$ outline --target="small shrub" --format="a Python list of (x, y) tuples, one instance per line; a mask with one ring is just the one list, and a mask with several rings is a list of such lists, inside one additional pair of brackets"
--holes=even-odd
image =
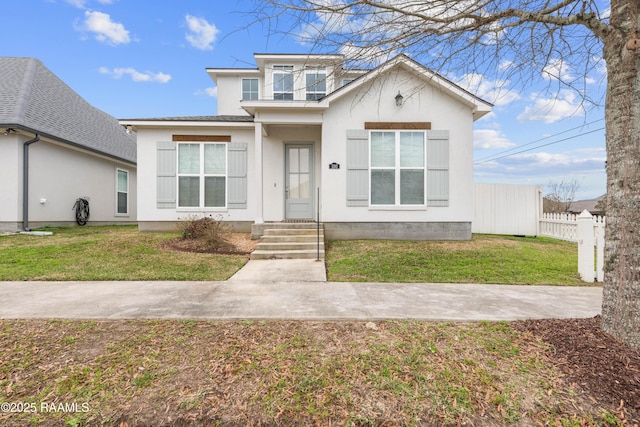
[(227, 225), (223, 222), (221, 217), (214, 218), (210, 217), (195, 218), (191, 218), (180, 223), (179, 228), (183, 239), (198, 239), (203, 240), (211, 249), (219, 249), (226, 241), (225, 235), (229, 232)]

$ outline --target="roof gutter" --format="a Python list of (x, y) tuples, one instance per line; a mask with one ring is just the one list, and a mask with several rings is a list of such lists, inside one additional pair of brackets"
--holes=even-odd
[(24, 142), (23, 147), (23, 215), (23, 227), (24, 231), (31, 231), (28, 221), (29, 191), (29, 146), (34, 143), (38, 142), (40, 140), (40, 136), (37, 132), (33, 138)]
[(137, 162), (115, 155), (104, 152), (94, 148), (89, 147), (67, 140), (61, 138), (54, 135), (36, 130), (36, 129), (18, 124), (0, 123), (0, 128), (12, 128), (16, 130), (21, 130), (25, 132), (40, 136), (40, 137), (53, 140), (66, 145), (77, 148), (83, 151), (89, 152), (131, 165), (136, 166)]

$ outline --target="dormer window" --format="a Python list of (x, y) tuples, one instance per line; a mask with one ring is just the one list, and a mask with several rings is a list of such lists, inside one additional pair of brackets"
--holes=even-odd
[(293, 74), (294, 68), (292, 65), (273, 65), (273, 92), (274, 100), (294, 100), (294, 78)]
[(306, 80), (306, 100), (317, 100), (322, 98), (326, 96), (327, 90), (327, 75), (326, 70), (323, 66), (323, 68), (307, 68), (305, 72)]

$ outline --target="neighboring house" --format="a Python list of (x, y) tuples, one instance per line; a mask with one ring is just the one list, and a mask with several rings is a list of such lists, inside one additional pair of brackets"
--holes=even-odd
[(584, 200), (580, 200), (572, 202), (568, 210), (569, 213), (579, 214), (586, 210), (593, 215), (605, 215), (606, 199), (606, 194), (594, 199)]
[(470, 239), (473, 216), (473, 177), (472, 132), (473, 122), (491, 111), (492, 105), (457, 86), (404, 55), (399, 56), (371, 70), (344, 70), (343, 55), (255, 54), (257, 69), (206, 69), (218, 88), (218, 116), (130, 119), (119, 121), (137, 132), (138, 160), (138, 219), (140, 231), (172, 229), (178, 220), (204, 215), (223, 218), (240, 230), (250, 230), (258, 237), (268, 222), (321, 220), (329, 238)]
[(90, 105), (35, 58), (0, 57), (0, 231), (14, 231), (49, 225), (75, 225), (74, 203), (78, 197), (88, 197), (90, 204), (90, 224), (109, 224), (136, 221), (136, 157), (135, 136), (128, 134), (116, 119)]

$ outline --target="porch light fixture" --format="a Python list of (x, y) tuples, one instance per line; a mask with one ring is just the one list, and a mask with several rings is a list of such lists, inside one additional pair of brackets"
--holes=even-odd
[(12, 128), (6, 128), (6, 129), (3, 134), (6, 136), (9, 136), (7, 135), (18, 133)]
[(398, 93), (395, 97), (395, 102), (398, 107), (402, 106), (403, 102), (403, 97), (400, 92), (399, 90)]

